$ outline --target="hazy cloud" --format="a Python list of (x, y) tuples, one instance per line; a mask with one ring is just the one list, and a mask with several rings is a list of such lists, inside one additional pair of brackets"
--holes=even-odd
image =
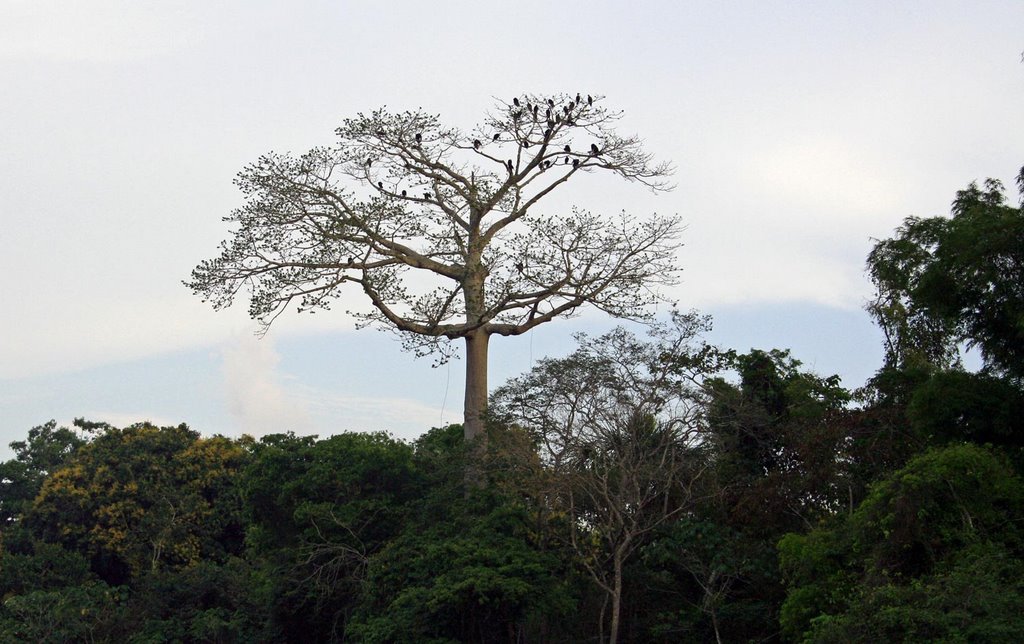
[(227, 407), (235, 420), (239, 432), (258, 436), (269, 433), (290, 431), (305, 432), (310, 429), (310, 416), (306, 405), (281, 382), (285, 378), (277, 369), (280, 359), (269, 336), (261, 339), (248, 334), (239, 334), (234, 341), (223, 349), (223, 373)]

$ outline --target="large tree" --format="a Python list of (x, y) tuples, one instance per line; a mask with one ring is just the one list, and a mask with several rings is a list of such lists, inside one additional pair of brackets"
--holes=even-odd
[(250, 315), (266, 327), (294, 301), (300, 310), (325, 309), (350, 286), (364, 294), (369, 306), (349, 312), (365, 325), (376, 324), (401, 332), (407, 347), (422, 355), (437, 351), (446, 360), (452, 339), (466, 340), (465, 437), (481, 436), (487, 396), (487, 354), (490, 335), (514, 336), (589, 304), (617, 317), (644, 318), (657, 295), (652, 288), (673, 280), (678, 217), (599, 216), (578, 208), (558, 215), (543, 214), (538, 203), (571, 180), (590, 173), (609, 173), (658, 191), (667, 189), (668, 164), (654, 164), (639, 138), (619, 136), (613, 127), (621, 114), (602, 107), (600, 97), (560, 95), (520, 95), (508, 103), (499, 101), (481, 125), (467, 132), (442, 125), (437, 116), (420, 111), (396, 113), (379, 110), (347, 120), (337, 130), (338, 143), (296, 156), (269, 153), (240, 172), (237, 183), (247, 200), (225, 220), (236, 224), (232, 239), (221, 244), (221, 255), (198, 265), (187, 285), (217, 308), (229, 306), (243, 286), (251, 291)]
[[(959, 365), (959, 347), (963, 342), (980, 350), (987, 371), (1024, 380), (1024, 196), (1019, 207), (1007, 205), (1005, 189), (999, 180), (988, 179), (981, 188), (975, 182), (957, 193), (952, 205), (952, 217), (907, 218), (892, 238), (877, 242), (868, 259), (868, 271), (876, 287), (876, 297), (867, 307), (886, 335), (886, 366), (900, 368), (923, 364), (941, 368)], [(1019, 191), (1024, 195), (1024, 167), (1017, 178)]]

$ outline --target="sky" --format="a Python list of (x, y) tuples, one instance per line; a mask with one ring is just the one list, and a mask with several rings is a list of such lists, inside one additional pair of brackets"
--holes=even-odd
[[(881, 364), (881, 338), (862, 308), (872, 293), (863, 265), (874, 240), (888, 237), (906, 216), (946, 215), (955, 192), (972, 181), (998, 177), (1009, 187), (1024, 161), (1023, 2), (999, 2), (558, 2), (201, 2), (0, 0), (0, 294), (0, 457), (34, 425), (80, 417), (123, 425), (144, 420), (162, 424), (186, 423), (205, 434), (318, 433), (385, 430), (407, 440), (438, 424), (461, 421), (463, 362), (437, 368), (404, 352), (392, 334), (360, 330), (342, 313), (280, 317), (261, 339), (243, 303), (217, 313), (181, 285), (199, 261), (214, 256), (231, 229), (220, 219), (243, 202), (231, 180), (247, 164), (268, 151), (299, 153), (331, 142), (342, 119), (386, 105), (394, 111), (422, 108), (454, 126), (470, 130), (499, 99), (523, 93), (593, 93), (624, 113), (619, 131), (640, 136), (656, 159), (673, 163), (675, 190), (661, 195), (609, 179), (572, 186), (549, 205), (554, 214), (575, 204), (595, 212), (678, 213), (684, 223), (680, 281), (665, 296), (715, 319), (708, 340), (733, 349), (786, 347), (809, 368), (857, 387)], [(594, 311), (491, 344), (491, 386), (526, 371), (539, 357), (570, 352), (573, 332), (603, 333), (618, 323)]]

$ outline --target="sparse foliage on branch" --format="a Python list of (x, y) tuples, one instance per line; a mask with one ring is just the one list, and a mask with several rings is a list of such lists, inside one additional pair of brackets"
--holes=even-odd
[(348, 309), (364, 325), (376, 324), (400, 332), (407, 347), (422, 355), (437, 352), (446, 360), (452, 338), (467, 341), (467, 436), (477, 436), (486, 396), (487, 338), (491, 335), (517, 335), (587, 304), (623, 318), (647, 318), (659, 285), (672, 283), (679, 225), (677, 217), (598, 214), (576, 208), (566, 213), (543, 212), (540, 201), (583, 174), (607, 173), (656, 191), (668, 190), (669, 164), (654, 162), (638, 137), (622, 137), (614, 129), (621, 114), (602, 107), (602, 97), (524, 95), (497, 106), (476, 129), (465, 131), (443, 125), (437, 117), (421, 111), (392, 113), (382, 109), (347, 120), (337, 129), (338, 143), (299, 155), (267, 154), (243, 170), (236, 181), (247, 202), (225, 219), (236, 226), (231, 240), (222, 243), (220, 256), (200, 263), (187, 285), (218, 308), (229, 306), (242, 288), (251, 291), (250, 314), (266, 327), (292, 303), (300, 310), (326, 309), (348, 289), (361, 291), (370, 307)]
[[(696, 314), (674, 314), (671, 325), (654, 327), (654, 341), (645, 341), (620, 328), (596, 339), (579, 336), (580, 348), (565, 359), (544, 359), (533, 371), (497, 390), (492, 411), (505, 423), (524, 427), (534, 435), (549, 471), (549, 501), (570, 517), (569, 542), (580, 564), (606, 595), (609, 641), (614, 643), (619, 637), (625, 565), (657, 529), (691, 509), (697, 486), (708, 464), (701, 443), (702, 379), (722, 362), (724, 355), (708, 345), (697, 344), (697, 335), (708, 328), (708, 320)], [(602, 609), (599, 622), (604, 626), (607, 613)]]

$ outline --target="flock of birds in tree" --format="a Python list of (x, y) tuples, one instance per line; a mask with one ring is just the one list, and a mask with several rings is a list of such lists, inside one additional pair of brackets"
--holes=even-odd
[[(583, 99), (581, 95), (577, 93), (574, 101), (570, 100), (559, 112), (553, 99), (547, 98), (544, 117), (547, 127), (543, 134), (544, 145), (550, 140), (555, 128), (563, 122), (563, 116), (566, 125), (572, 126), (576, 124), (573, 116), (574, 110), (582, 105)], [(513, 110), (511, 114), (514, 125), (518, 123), (525, 114), (532, 116), (534, 122), (539, 121), (541, 106), (527, 102), (524, 106), (518, 97), (514, 97), (512, 102)], [(580, 159), (567, 156), (563, 158), (563, 165), (571, 164), (575, 168), (579, 167)], [(600, 150), (596, 144), (590, 143), (590, 154), (596, 156), (600, 154)], [(554, 161), (548, 160), (540, 164), (541, 170), (546, 170), (554, 165)], [(511, 160), (506, 160), (506, 168), (510, 174), (514, 174), (514, 165)], [(474, 139), (473, 146), (475, 150), (480, 150), (482, 144), (480, 140)], [(532, 145), (529, 140), (525, 139), (520, 144), (525, 150)], [(588, 108), (593, 106), (593, 96), (587, 95), (586, 100)], [(562, 150), (568, 155), (572, 153), (571, 146), (567, 144)], [(500, 141), (500, 132), (493, 135), (493, 142)]]
[[(545, 105), (531, 104), (528, 100), (525, 104), (517, 97), (513, 97), (511, 116), (515, 128), (525, 115), (531, 116), (534, 123), (540, 122), (542, 106), (544, 110), (544, 121), (547, 126), (543, 133), (543, 145), (547, 144), (557, 127), (563, 123), (568, 126), (575, 126), (574, 111), (581, 107), (585, 101), (588, 107), (592, 107), (594, 100), (590, 94), (584, 98), (577, 92), (575, 100), (571, 100), (559, 110), (553, 99), (548, 98)], [(581, 161), (579, 156), (570, 157), (572, 150), (570, 144), (565, 144), (562, 151), (567, 155), (563, 159), (563, 165), (571, 165), (574, 169), (580, 167)], [(598, 156), (602, 153), (596, 143), (590, 143), (590, 156)], [(551, 160), (545, 160), (538, 165), (543, 172), (556, 164)], [(515, 165), (510, 158), (504, 165), (510, 175), (515, 175)], [(472, 148), (479, 153), (485, 144), (479, 139), (473, 139)], [(423, 139), (422, 132), (414, 135), (416, 149), (420, 149)], [(531, 147), (531, 143), (526, 136), (519, 143), (525, 149)], [(501, 142), (501, 131), (492, 136), (492, 142)], [(365, 165), (368, 171), (373, 163), (373, 157), (366, 159)], [(387, 192), (383, 182), (378, 181), (376, 185), (379, 190)], [(433, 195), (429, 192), (423, 192), (423, 200), (430, 200)], [(408, 191), (403, 189), (399, 194), (402, 198), (409, 198)], [(384, 130), (377, 130), (376, 134), (381, 138), (385, 135)], [(406, 162), (406, 168), (412, 167)]]

